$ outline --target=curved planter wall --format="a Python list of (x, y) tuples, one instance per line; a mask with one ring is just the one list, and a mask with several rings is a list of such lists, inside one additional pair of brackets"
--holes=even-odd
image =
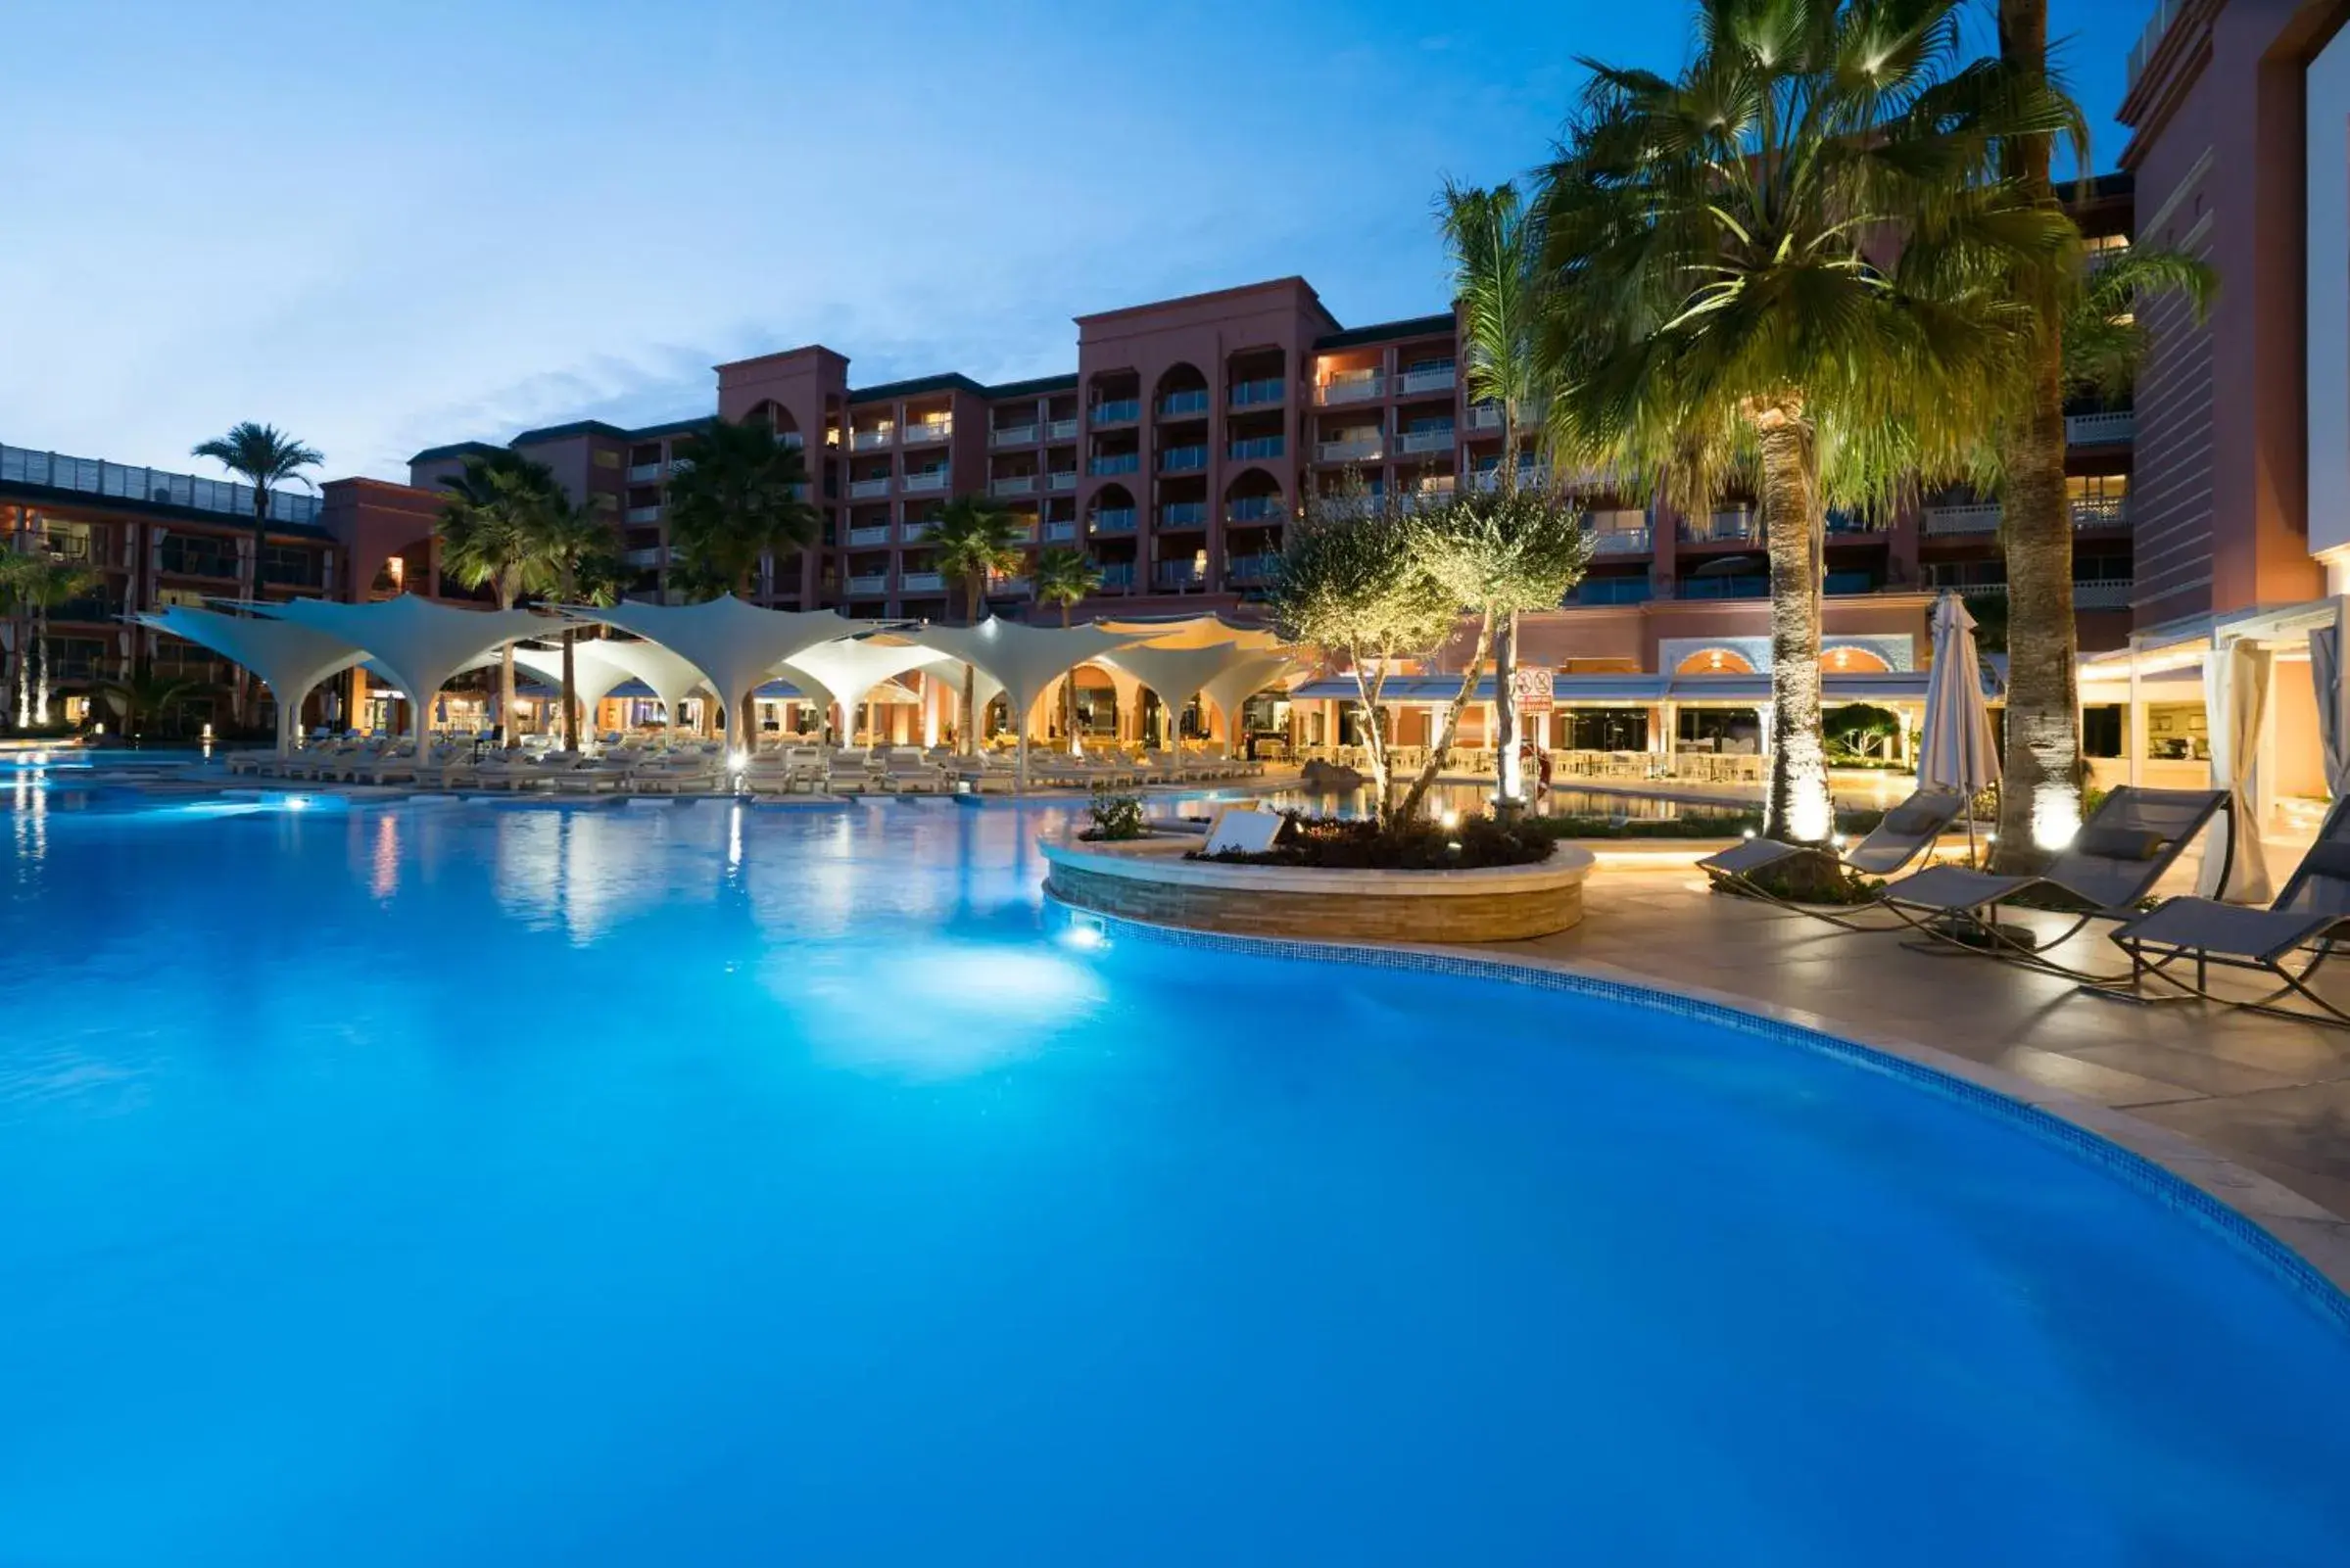
[(1043, 842), (1040, 847), (1050, 867), (1045, 890), (1070, 906), (1102, 914), (1191, 928), (1258, 935), (1319, 937), (1379, 941), (1476, 942), (1517, 940), (1560, 931), (1580, 922), (1583, 884), (1594, 861), (1588, 851), (1563, 843), (1542, 864), (1464, 871), (1405, 872), (1316, 870), (1183, 860), (1201, 839), (1185, 835), (1120, 843)]

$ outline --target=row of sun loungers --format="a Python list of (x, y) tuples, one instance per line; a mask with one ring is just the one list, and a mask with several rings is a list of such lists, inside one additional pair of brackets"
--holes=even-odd
[[(2350, 1013), (2314, 990), (2309, 978), (2350, 936), (2350, 795), (2337, 799), (2296, 870), (2265, 910), (2182, 895), (2146, 907), (2160, 881), (2226, 806), (2226, 790), (2114, 789), (2069, 846), (2038, 876), (1999, 875), (1955, 865), (1930, 865), (1889, 881), (1875, 900), (1850, 911), (1791, 904), (1754, 880), (1756, 874), (1799, 856), (1824, 856), (1848, 872), (1893, 878), (1928, 852), (1967, 804), (1958, 796), (1922, 791), (1894, 811), (1860, 844), (1841, 856), (1817, 849), (1753, 839), (1698, 862), (1715, 882), (1852, 930), (1908, 930), (1949, 950), (1977, 952), (2069, 978), (2094, 994), (2138, 1001), (2202, 999), (2279, 1016), (2350, 1027)], [(2048, 953), (2100, 921), (2113, 926), (2107, 936), (2131, 962), (2126, 972), (2103, 974), (2055, 961)], [(2052, 935), (1999, 923), (2000, 912), (2025, 904), (2063, 911), (2072, 923)], [(2258, 974), (2276, 988), (2250, 999), (2212, 989), (2214, 968)]]

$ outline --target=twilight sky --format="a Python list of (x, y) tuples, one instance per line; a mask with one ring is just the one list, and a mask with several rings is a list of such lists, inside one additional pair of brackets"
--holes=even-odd
[[(8, 54), (36, 68), (11, 73), (0, 165), (0, 443), (207, 473), (186, 449), (246, 416), (286, 425), (326, 451), (326, 473), (404, 479), (413, 450), (587, 416), (638, 424), (708, 411), (714, 362), (818, 340), (851, 356), (853, 384), (957, 369), (992, 381), (1074, 369), (1074, 314), (1300, 272), (1348, 325), (1442, 309), (1443, 270), (1429, 207), (1441, 175), (1491, 183), (1540, 160), (1579, 80), (1577, 55), (1672, 70), (1685, 54), (1688, 9), (1676, 0), (1235, 0), (1140, 9), (1094, 0), (9, 0)], [(2100, 168), (2119, 154), (2122, 61), (2152, 0), (2052, 0), (2061, 63), (2093, 120)]]

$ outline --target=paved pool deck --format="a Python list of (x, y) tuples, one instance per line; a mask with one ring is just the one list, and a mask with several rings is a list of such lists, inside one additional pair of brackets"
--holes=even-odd
[[(1601, 866), (1586, 887), (1584, 923), (1553, 937), (1443, 950), (1574, 971), (1683, 992), (1795, 1022), (1951, 1071), (2057, 1114), (2157, 1162), (2252, 1217), (2350, 1291), (2350, 1030), (2234, 1012), (2198, 1002), (2144, 1007), (2081, 993), (2070, 981), (1966, 953), (1911, 950), (1895, 932), (1851, 933), (1759, 902), (1712, 893), (1690, 867)], [(2098, 926), (2049, 953), (2058, 961), (2101, 974), (2127, 968)], [(2321, 992), (2350, 998), (2350, 963)], [(2025, 916), (2026, 924), (2062, 928), (2056, 917)]]

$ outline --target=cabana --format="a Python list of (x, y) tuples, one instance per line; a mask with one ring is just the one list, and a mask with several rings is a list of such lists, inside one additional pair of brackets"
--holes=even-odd
[(352, 651), (354, 664), (364, 654), (389, 673), (410, 699), (412, 737), (421, 749), (433, 699), (452, 675), (506, 643), (545, 630), (551, 622), (535, 612), (458, 609), (408, 594), (386, 601), (353, 604), (320, 599), (297, 599), (261, 606), (271, 616), (337, 640)]
[[(902, 634), (907, 640), (972, 665), (999, 683), (1012, 716), (1017, 741), (1016, 787), (1024, 792), (1028, 785), (1028, 713), (1053, 681), (1076, 665), (1137, 641), (1095, 627), (1036, 628), (992, 617), (974, 628), (926, 626)], [(975, 732), (984, 707), (976, 700), (971, 725)], [(976, 735), (965, 737), (967, 743), (976, 743)]]
[(775, 666), (776, 672), (796, 686), (808, 700), (840, 707), (844, 736), (854, 737), (857, 711), (877, 689), (911, 671), (950, 660), (948, 655), (920, 643), (883, 642), (868, 639), (822, 643)]
[(1231, 641), (1194, 647), (1131, 646), (1101, 656), (1099, 662), (1116, 665), (1156, 693), (1167, 716), (1172, 741), (1175, 718), (1209, 684), (1238, 668), (1261, 663), (1265, 656)]
[(565, 614), (613, 626), (679, 654), (703, 675), (727, 710), (730, 729), (740, 734), (739, 744), (747, 748), (756, 736), (748, 714), (753, 692), (768, 680), (776, 666), (820, 645), (877, 629), (879, 623), (846, 618), (830, 611), (791, 612), (758, 608), (730, 594), (693, 605), (657, 605), (629, 602), (607, 607), (565, 606)]
[(362, 661), (363, 650), (328, 633), (289, 621), (234, 617), (220, 612), (182, 605), (168, 605), (160, 612), (137, 615), (140, 624), (202, 645), (242, 665), (271, 690), (276, 708), (276, 749), (281, 756), (290, 752), (299, 736), (301, 708), (309, 693), (323, 682)]

